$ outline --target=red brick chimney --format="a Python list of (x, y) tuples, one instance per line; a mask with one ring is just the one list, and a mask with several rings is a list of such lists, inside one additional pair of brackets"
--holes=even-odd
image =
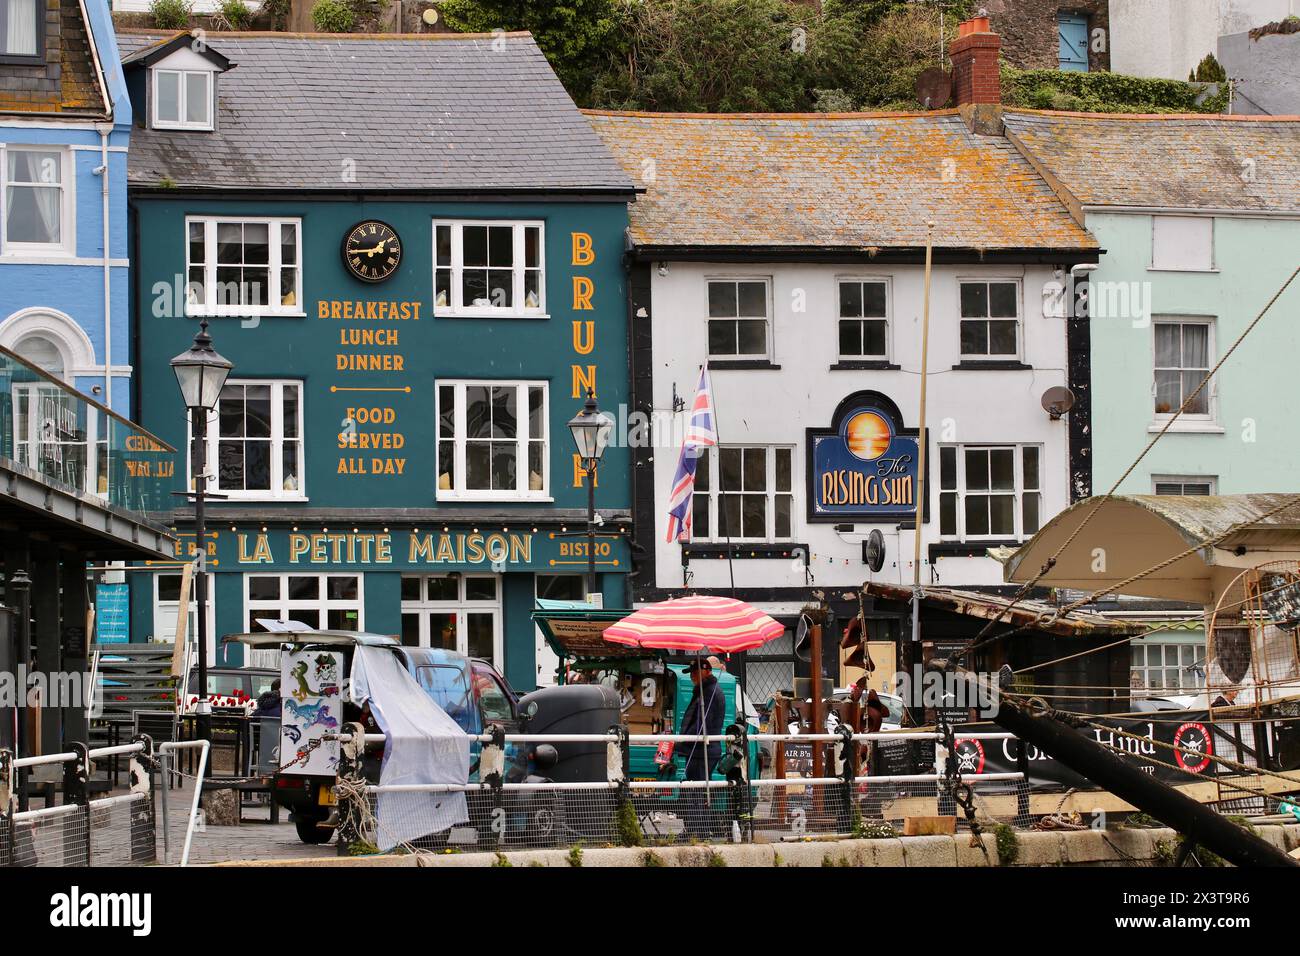
[(953, 69), (953, 88), (957, 106), (977, 104), (1000, 104), (1000, 78), (999, 67), (1000, 37), (991, 30), (988, 15), (979, 15), (959, 24), (957, 38), (950, 44), (949, 51)]

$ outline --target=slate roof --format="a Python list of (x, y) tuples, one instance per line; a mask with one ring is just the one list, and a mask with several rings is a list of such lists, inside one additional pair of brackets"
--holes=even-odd
[[(630, 194), (634, 186), (584, 120), (529, 34), (479, 35), (327, 35), (270, 33), (210, 34), (207, 43), (238, 66), (219, 77), (216, 132), (135, 129), (129, 156), (129, 182), (145, 188), (169, 179), (177, 188), (357, 190), (600, 192)], [(172, 35), (155, 32), (121, 30), (117, 37), (124, 59)], [(355, 164), (355, 181), (347, 180), (348, 160)]]
[(1300, 117), (1256, 117), (1205, 115), (1157, 115), (1073, 114), (1005, 110), (1006, 129), (1085, 206), (1145, 207), (1300, 212)]
[(935, 221), (935, 247), (988, 250), (1097, 249), (1096, 241), (1079, 225), (1029, 162), (1005, 138), (973, 134), (956, 110), (918, 114), (661, 114), (583, 111), (627, 171), (646, 191), (630, 209), (632, 240), (640, 246), (690, 246), (897, 249), (925, 247), (927, 219)]

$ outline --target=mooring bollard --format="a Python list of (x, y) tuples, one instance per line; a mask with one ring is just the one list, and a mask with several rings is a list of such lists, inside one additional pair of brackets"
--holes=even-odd
[(156, 839), (154, 823), (153, 804), (152, 770), (155, 765), (152, 739), (147, 735), (137, 735), (132, 742), (142, 744), (142, 749), (131, 754), (128, 765), (128, 776), (130, 784), (130, 793), (134, 796), (142, 796), (147, 799), (131, 801), (130, 808), (130, 819), (131, 859), (133, 863), (156, 863)]
[(13, 752), (7, 749), (0, 749), (0, 866), (6, 867), (13, 866), (16, 840), (14, 816), (17, 808), (14, 784)]
[(490, 827), (495, 843), (498, 847), (504, 843), (508, 821), (504, 805), (505, 747), (505, 730), (500, 724), (493, 724), (487, 729), (491, 739), (481, 748), (479, 767), (481, 783), (488, 786), (491, 796), (491, 810)]

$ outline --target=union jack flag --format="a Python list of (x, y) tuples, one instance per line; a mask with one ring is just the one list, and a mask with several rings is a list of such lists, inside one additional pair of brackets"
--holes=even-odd
[(692, 527), (692, 505), (696, 471), (699, 457), (707, 447), (717, 445), (718, 441), (708, 370), (705, 366), (701, 371), (698, 388), (690, 414), (678, 464), (671, 489), (667, 541), (690, 542)]

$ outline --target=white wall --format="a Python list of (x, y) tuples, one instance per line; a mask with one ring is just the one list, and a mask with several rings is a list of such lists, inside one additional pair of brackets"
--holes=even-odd
[[(707, 350), (706, 277), (737, 276), (773, 277), (775, 370), (713, 370), (711, 374), (721, 443), (794, 444), (794, 541), (810, 545), (815, 586), (856, 586), (871, 576), (861, 559), (861, 542), (875, 526), (886, 536), (887, 559), (878, 580), (911, 584), (913, 531), (898, 531), (898, 523), (857, 524), (853, 534), (835, 532), (833, 525), (806, 522), (806, 427), (829, 428), (835, 407), (852, 392), (871, 389), (886, 394), (899, 406), (908, 429), (918, 425), (923, 271), (921, 266), (763, 265), (745, 266), (675, 262), (665, 278), (652, 266), (654, 408), (670, 409), (674, 390), (690, 404)], [(937, 266), (933, 274), (928, 399), (931, 521), (923, 527), (924, 545), (938, 540), (938, 442), (1040, 443), (1043, 447), (1043, 523), (1068, 503), (1067, 420), (1051, 421), (1039, 400), (1049, 386), (1065, 384), (1065, 319), (1043, 317), (1042, 288), (1053, 278), (1050, 266)], [(958, 277), (1021, 279), (1022, 357), (1032, 370), (953, 370), (959, 359)], [(837, 276), (890, 276), (892, 280), (892, 361), (901, 369), (880, 371), (830, 371), (837, 360)], [(654, 453), (656, 585), (673, 589), (683, 585), (679, 548), (665, 543), (668, 494), (680, 449), (659, 446)], [(788, 559), (750, 559), (735, 562), (736, 587), (792, 587), (806, 584), (800, 565)], [(951, 557), (938, 560), (939, 584), (1002, 584), (1000, 565), (985, 557)], [(695, 560), (693, 588), (727, 587), (726, 560)], [(806, 312), (793, 310), (798, 291), (806, 295)]]
[(1186, 80), (1190, 71), (1206, 54), (1215, 51), (1219, 34), (1220, 0), (1111, 0), (1109, 8), (1111, 40), (1111, 68), (1113, 72), (1143, 77), (1158, 77)]
[(1215, 52), (1221, 35), (1241, 32), (1300, 13), (1300, 0), (1110, 0), (1111, 68), (1114, 72), (1145, 77), (1159, 77), (1184, 80), (1205, 55)]

